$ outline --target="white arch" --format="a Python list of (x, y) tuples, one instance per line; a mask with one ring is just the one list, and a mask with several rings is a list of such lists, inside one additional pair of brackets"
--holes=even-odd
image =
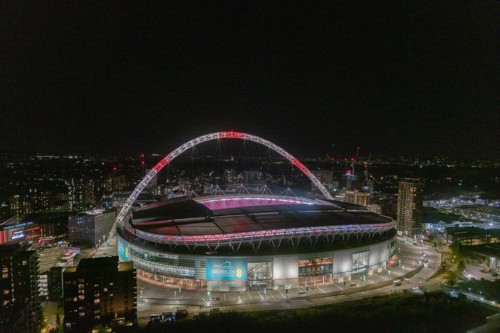
[(229, 131), (230, 132), (218, 132), (205, 135), (196, 138), (182, 145), (168, 154), (168, 155), (158, 162), (153, 168), (143, 179), (137, 186), (122, 207), (117, 217), (110, 233), (110, 236), (114, 236), (118, 224), (122, 222), (122, 221), (129, 212), (134, 202), (147, 185), (157, 174), (160, 171), (175, 158), (187, 150), (201, 143), (213, 140), (227, 138), (249, 140), (263, 145), (273, 150), (288, 160), (310, 179), (313, 184), (319, 189), (326, 198), (331, 200), (333, 199), (331, 195), (328, 191), (307, 167), (303, 165), (300, 161), (280, 147), (265, 139), (245, 133)]

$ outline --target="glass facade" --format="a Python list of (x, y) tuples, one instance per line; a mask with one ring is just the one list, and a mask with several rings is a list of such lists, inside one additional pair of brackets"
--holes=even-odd
[(360, 273), (366, 271), (368, 266), (369, 266), (369, 251), (362, 251), (364, 252), (353, 253), (352, 256), (352, 273)]
[[(220, 269), (229, 270), (234, 267), (234, 274), (238, 274), (237, 268), (241, 268), (242, 280), (234, 279), (207, 279), (207, 256), (169, 253), (158, 250), (143, 247), (139, 244), (130, 243), (123, 239), (118, 239), (124, 249), (128, 243), (130, 256), (139, 274), (145, 278), (157, 281), (166, 285), (206, 287), (210, 290), (259, 290), (267, 288), (278, 288), (282, 285), (287, 286), (303, 286), (329, 284), (340, 277), (345, 278), (360, 278), (364, 275), (369, 274), (368, 270), (384, 266), (387, 259), (395, 252), (396, 244), (395, 238), (389, 240), (382, 246), (359, 249), (343, 250), (338, 252), (330, 251), (297, 255), (271, 256), (229, 257), (218, 264), (224, 266)], [(377, 262), (370, 263), (370, 250), (377, 259)], [(236, 267), (239, 261), (246, 264), (246, 273), (243, 267)], [(231, 267), (226, 267), (229, 261), (231, 262)]]
[(328, 274), (332, 274), (333, 270), (333, 257), (322, 257), (324, 258), (307, 259), (299, 260), (299, 277), (308, 276), (316, 276)]
[(272, 279), (273, 265), (272, 261), (262, 261), (258, 262), (248, 262), (247, 274), (248, 280), (247, 284), (249, 289), (259, 289), (268, 288), (272, 286)]

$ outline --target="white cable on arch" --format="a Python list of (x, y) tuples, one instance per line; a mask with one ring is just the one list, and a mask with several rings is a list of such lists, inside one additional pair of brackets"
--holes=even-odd
[(238, 132), (228, 131), (230, 132), (217, 132), (201, 136), (187, 142), (171, 152), (156, 164), (153, 168), (142, 180), (137, 186), (122, 207), (110, 232), (110, 238), (115, 235), (117, 225), (122, 222), (124, 218), (128, 215), (133, 204), (139, 195), (149, 183), (157, 174), (160, 171), (175, 158), (187, 150), (201, 143), (213, 140), (222, 139), (237, 139), (248, 140), (266, 146), (279, 154), (288, 160), (299, 169), (302, 173), (308, 177), (311, 181), (322, 193), (326, 198), (332, 200), (332, 196), (319, 180), (315, 177), (313, 173), (297, 159), (280, 147), (269, 141), (254, 135)]

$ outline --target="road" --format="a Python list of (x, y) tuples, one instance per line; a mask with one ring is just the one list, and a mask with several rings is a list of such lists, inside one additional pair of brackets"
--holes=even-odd
[[(204, 289), (182, 289), (170, 287), (160, 282), (148, 280), (138, 276), (138, 317), (147, 317), (151, 314), (174, 311), (178, 308), (187, 308), (190, 313), (204, 312), (214, 308), (224, 311), (228, 310), (237, 311), (264, 309), (276, 309), (305, 307), (364, 298), (421, 287), (431, 290), (439, 290), (439, 284), (437, 279), (427, 281), (440, 266), (441, 256), (437, 250), (423, 246), (417, 246), (406, 240), (398, 239), (399, 252), (389, 263), (386, 269), (366, 277), (366, 281), (356, 280), (349, 281), (346, 285), (342, 284), (323, 284), (309, 285), (307, 291), (304, 287), (287, 290), (269, 290), (234, 292), (208, 292)], [(428, 262), (414, 275), (397, 287), (392, 284), (393, 281), (419, 269), (419, 262), (422, 258), (422, 251), (427, 251)]]

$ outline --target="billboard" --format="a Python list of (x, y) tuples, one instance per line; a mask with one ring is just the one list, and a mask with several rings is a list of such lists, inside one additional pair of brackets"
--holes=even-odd
[(130, 261), (130, 250), (128, 242), (121, 238), (122, 237), (117, 237), (118, 243), (118, 254), (121, 261)]
[(247, 259), (239, 258), (206, 258), (206, 280), (225, 281), (247, 281)]
[(11, 240), (17, 240), (24, 239), (25, 237), (24, 229), (19, 230), (13, 231), (11, 233)]

